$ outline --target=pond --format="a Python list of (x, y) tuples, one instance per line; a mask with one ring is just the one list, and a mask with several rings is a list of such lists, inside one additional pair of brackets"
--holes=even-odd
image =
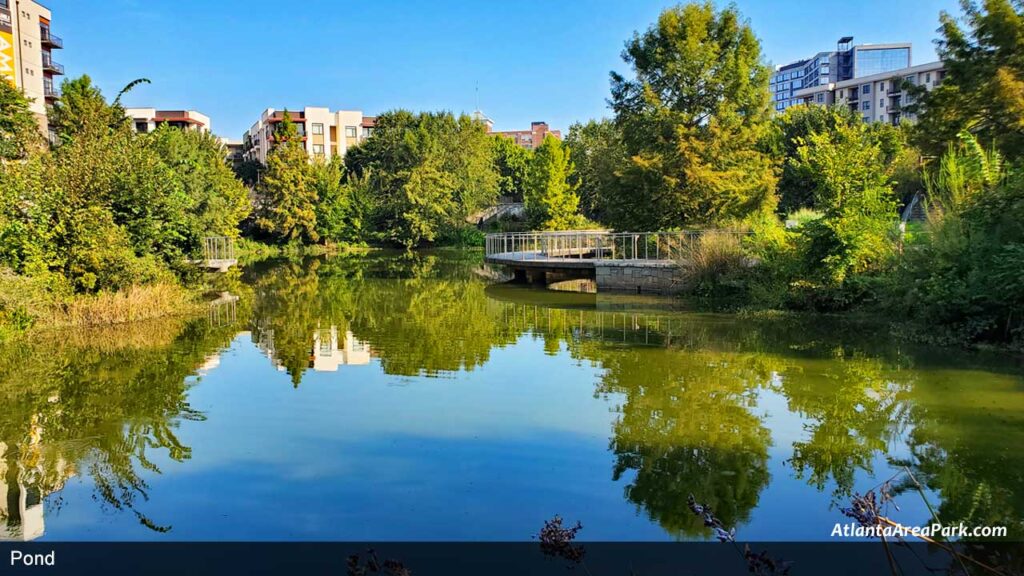
[(545, 291), (499, 284), (476, 252), (405, 255), (389, 253), (261, 264), (231, 273), (228, 293), (212, 304), (208, 316), (98, 330), (44, 334), (0, 348), (0, 538), (10, 540), (530, 540), (553, 515), (583, 523), (582, 540), (701, 540), (715, 537), (687, 505), (691, 494), (743, 540), (828, 540), (852, 496), (891, 482), (891, 518), (912, 526), (930, 522), (929, 502), (943, 523), (1007, 526), (1010, 539), (1024, 539), (1024, 371), (1016, 357), (913, 347), (887, 337), (886, 327), (825, 317), (801, 320), (693, 313), (674, 299)]

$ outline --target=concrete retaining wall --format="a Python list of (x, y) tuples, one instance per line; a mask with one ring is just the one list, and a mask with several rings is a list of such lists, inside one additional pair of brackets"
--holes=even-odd
[(679, 268), (674, 262), (659, 260), (601, 260), (595, 262), (596, 282), (598, 291), (618, 291), (638, 293), (672, 294), (681, 291), (682, 287), (679, 274)]

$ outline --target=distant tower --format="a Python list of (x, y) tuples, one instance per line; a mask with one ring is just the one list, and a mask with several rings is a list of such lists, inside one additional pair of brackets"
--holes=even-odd
[(475, 87), (475, 109), (471, 116), (476, 121), (483, 123), (487, 132), (491, 132), (494, 124), (492, 120), (485, 115), (480, 108), (479, 103), (479, 84), (477, 83)]

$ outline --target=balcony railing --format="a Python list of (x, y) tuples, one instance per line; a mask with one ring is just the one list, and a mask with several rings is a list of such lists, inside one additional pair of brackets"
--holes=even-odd
[(50, 99), (57, 99), (60, 95), (58, 91), (52, 86), (44, 86), (44, 94), (45, 98)]
[(63, 49), (63, 40), (59, 36), (53, 35), (47, 28), (41, 28), (40, 32), (41, 36), (41, 41), (43, 45), (52, 48)]
[(64, 66), (54, 61), (50, 57), (44, 56), (43, 58), (42, 65), (44, 72), (47, 72), (60, 75), (64, 75)]

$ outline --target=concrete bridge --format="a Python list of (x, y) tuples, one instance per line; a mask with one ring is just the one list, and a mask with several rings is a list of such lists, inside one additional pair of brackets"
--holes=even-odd
[(679, 264), (686, 259), (702, 235), (708, 233), (738, 235), (745, 233), (729, 231), (627, 232), (612, 232), (601, 230), (586, 231), (505, 233), (486, 235), (485, 258), (488, 263), (503, 266), (512, 272), (517, 281), (548, 285), (572, 279), (593, 279), (599, 291), (606, 290), (667, 294), (679, 291), (683, 288)]

